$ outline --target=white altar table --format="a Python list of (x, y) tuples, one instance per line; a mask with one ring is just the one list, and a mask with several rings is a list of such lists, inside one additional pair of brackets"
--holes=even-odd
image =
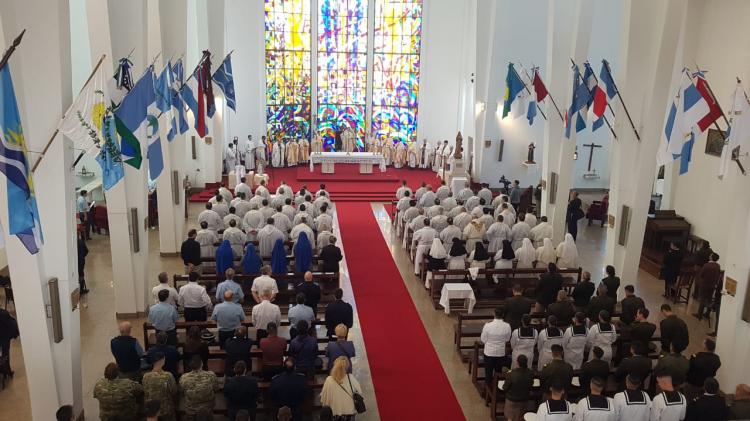
[(359, 173), (372, 173), (372, 165), (378, 165), (381, 172), (386, 172), (385, 159), (382, 154), (370, 152), (354, 152), (350, 153), (344, 152), (320, 152), (318, 153), (312, 153), (309, 160), (310, 164), (310, 171), (313, 172), (315, 163), (322, 164), (322, 173), (334, 173), (334, 167), (336, 163), (340, 163), (359, 164), (360, 169)]

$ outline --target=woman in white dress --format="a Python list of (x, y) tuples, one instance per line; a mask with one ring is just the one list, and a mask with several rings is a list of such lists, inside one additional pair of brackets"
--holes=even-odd
[(536, 255), (537, 265), (543, 268), (547, 267), (549, 263), (556, 263), (557, 258), (556, 251), (550, 238), (543, 238), (543, 246), (539, 247), (536, 251)]
[(556, 253), (558, 258), (557, 265), (560, 268), (577, 268), (578, 266), (577, 260), (578, 256), (577, 248), (575, 241), (570, 233), (567, 233), (563, 242), (562, 242), (557, 246)]
[(533, 263), (536, 258), (536, 251), (533, 246), (529, 238), (523, 238), (522, 245), (518, 250), (514, 251), (517, 259), (517, 268), (533, 268)]
[(439, 238), (435, 238), (427, 255), (428, 265), (428, 271), (425, 278), (425, 288), (429, 289), (431, 281), (433, 277), (433, 271), (437, 270), (446, 269), (446, 259), (448, 256), (443, 245), (441, 240)]

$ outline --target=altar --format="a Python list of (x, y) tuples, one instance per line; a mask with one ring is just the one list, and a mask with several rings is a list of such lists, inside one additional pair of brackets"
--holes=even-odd
[(373, 165), (378, 165), (381, 172), (386, 172), (386, 164), (384, 156), (380, 153), (368, 152), (317, 152), (311, 154), (309, 160), (310, 164), (310, 172), (313, 172), (315, 163), (322, 164), (322, 173), (335, 173), (335, 163), (359, 164), (359, 172), (362, 174), (371, 174)]

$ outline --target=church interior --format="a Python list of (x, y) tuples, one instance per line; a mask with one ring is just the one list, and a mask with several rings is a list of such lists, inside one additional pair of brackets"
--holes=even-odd
[(750, 420), (750, 157), (750, 27), (750, 1), (734, 0), (2, 0), (0, 10), (0, 284), (0, 419), (15, 420), (541, 420)]

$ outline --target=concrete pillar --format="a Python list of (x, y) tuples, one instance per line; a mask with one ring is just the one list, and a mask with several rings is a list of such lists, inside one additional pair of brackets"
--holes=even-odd
[[(17, 319), (19, 324), (33, 420), (52, 420), (58, 405), (73, 404), (77, 414), (82, 411), (82, 397), (80, 355), (80, 311), (72, 309), (70, 295), (77, 287), (76, 242), (74, 222), (73, 160), (72, 142), (59, 135), (50, 148), (48, 154), (34, 174), (35, 188), (45, 243), (38, 254), (31, 255), (15, 236), (6, 239), (6, 251), (15, 294)], [(9, 63), (14, 82), (25, 140), (29, 151), (40, 151), (46, 144), (71, 101), (71, 81), (69, 5), (68, 1), (50, 3), (43, 0), (9, 0), (0, 4), (1, 31), (0, 44), (7, 46), (23, 29), (27, 30), (21, 45), (12, 56)], [(51, 319), (47, 318), (45, 308), (50, 302), (47, 283), (52, 276), (58, 279), (63, 340), (55, 344), (52, 336)], [(0, 186), (0, 208), (7, 209), (5, 181)], [(35, 163), (40, 154), (30, 153), (30, 164)], [(4, 210), (0, 215), (7, 230), (7, 215)]]
[[(655, 171), (656, 162), (655, 158), (665, 119), (665, 105), (670, 99), (670, 82), (672, 78), (681, 26), (685, 16), (685, 3), (678, 0), (659, 2), (644, 2), (627, 0), (622, 2), (620, 48), (619, 69), (613, 69), (615, 80), (621, 92), (627, 92), (628, 107), (640, 134), (642, 140), (638, 142), (625, 117), (625, 113), (620, 102), (615, 100), (613, 107), (618, 118), (614, 126), (620, 140), (613, 142), (613, 154), (617, 159), (612, 160), (609, 213), (615, 216), (615, 227), (608, 230), (605, 261), (615, 266), (623, 279), (635, 279), (637, 275), (650, 197)], [(618, 241), (620, 231), (624, 223), (622, 210), (624, 205), (630, 209), (630, 218), (626, 244), (621, 246)]]
[[(570, 58), (574, 59), (583, 74), (583, 62), (587, 59), (594, 6), (593, 0), (577, 0), (574, 7), (567, 3), (550, 0), (548, 20), (547, 66), (545, 73), (548, 90), (556, 99), (561, 110), (568, 108), (571, 102), (572, 86), (572, 76)], [(570, 140), (565, 137), (563, 124), (555, 112), (549, 111), (545, 126), (545, 130), (542, 171), (543, 177), (547, 183), (547, 188), (543, 190), (541, 214), (547, 216), (553, 225), (553, 243), (562, 241), (565, 231), (565, 223), (567, 207), (574, 169), (573, 155), (575, 150), (576, 140), (575, 130), (571, 130)], [(557, 187), (553, 205), (550, 201), (550, 192), (551, 175), (554, 171), (557, 175)], [(548, 105), (547, 110), (553, 110)]]
[[(113, 283), (115, 290), (115, 310), (118, 317), (134, 317), (145, 312), (147, 300), (148, 246), (148, 235), (145, 222), (148, 216), (146, 143), (145, 136), (141, 137), (141, 149), (144, 160), (139, 170), (125, 164), (125, 178), (106, 193), (107, 208), (110, 231), (110, 241), (113, 271)], [(147, 29), (147, 12), (145, 0), (137, 0), (124, 2), (88, 0), (87, 7), (92, 58), (98, 59), (103, 53), (107, 56), (103, 65), (114, 73), (115, 63), (135, 48), (131, 59), (134, 65), (132, 73), (134, 82), (140, 78), (154, 56), (148, 56)], [(131, 238), (137, 233), (139, 251), (135, 253)], [(137, 209), (137, 218), (132, 221), (130, 209)]]

